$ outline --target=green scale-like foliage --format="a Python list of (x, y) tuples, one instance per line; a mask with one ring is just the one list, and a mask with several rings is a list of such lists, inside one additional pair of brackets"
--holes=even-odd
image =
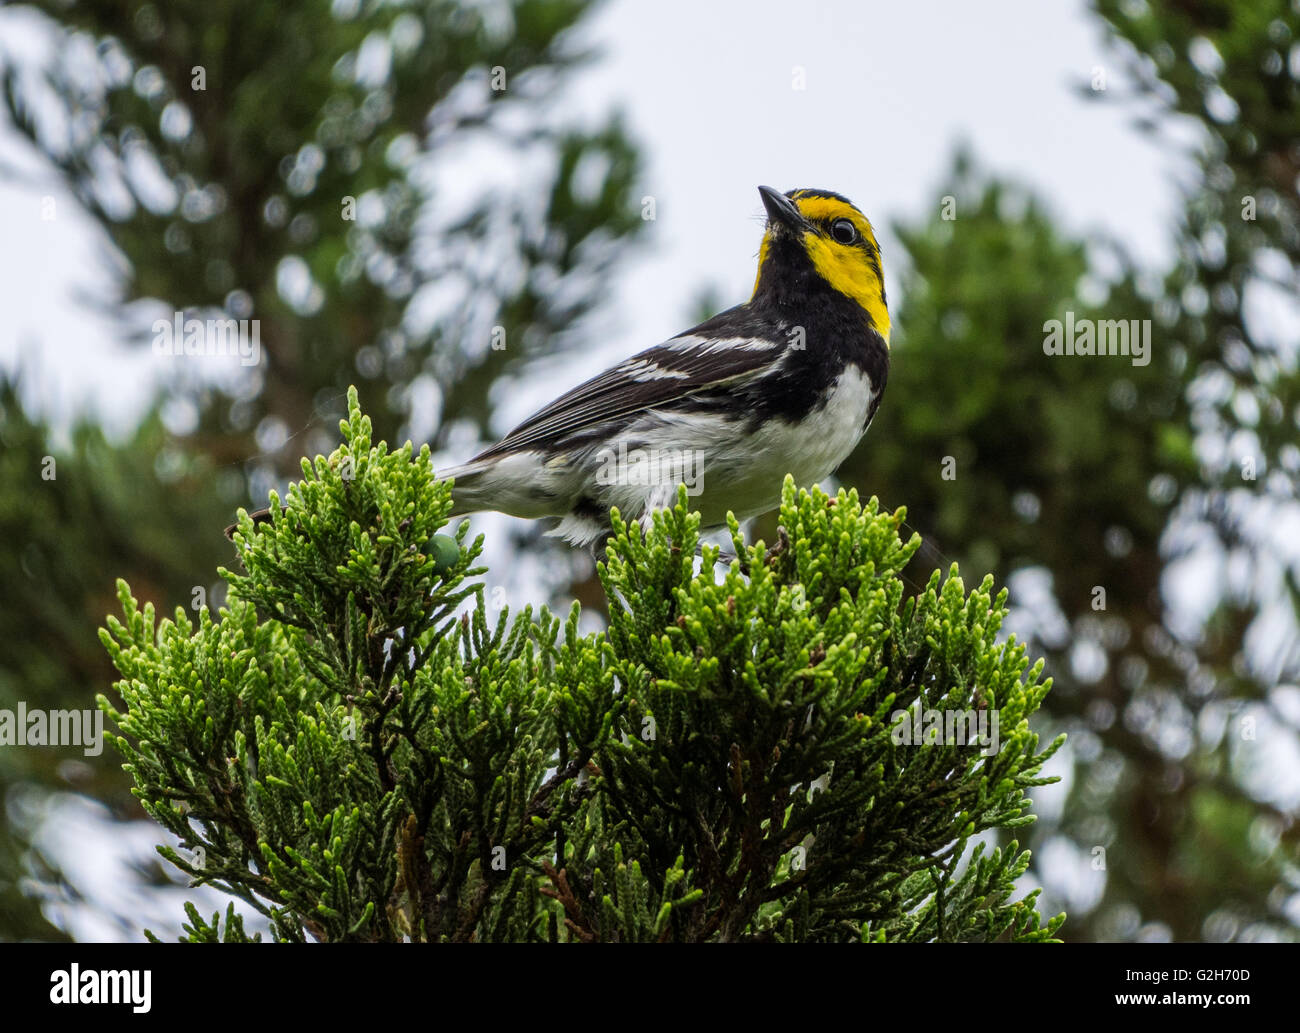
[[(143, 807), (181, 842), (159, 850), (198, 883), (216, 884), (264, 913), (277, 939), (646, 941), (1051, 939), (1062, 919), (1042, 924), (1030, 896), (1012, 899), (1029, 857), (1013, 842), (986, 855), (980, 833), (1030, 823), (1027, 797), (1047, 756), (1027, 724), (1050, 686), (1017, 643), (996, 641), (1006, 602), (988, 580), (968, 594), (955, 570), (909, 599), (899, 575), (920, 542), (899, 539), (901, 518), (842, 491), (834, 498), (784, 485), (776, 545), (748, 544), (732, 525), (736, 560), (723, 572), (684, 496), (645, 530), (617, 519), (600, 574), (611, 605), (607, 632), (579, 635), (577, 606), (565, 622), (542, 610), (489, 622), (466, 525), (444, 537), (451, 485), (435, 480), (427, 452), (376, 445), (353, 392), (339, 450), (310, 464), (266, 525), (242, 519), (235, 537), (244, 572), (221, 571), (231, 590), (221, 614), (159, 621), (119, 584), (123, 613), (100, 634), (120, 672), (121, 711), (102, 698)], [(917, 711), (997, 712), (1001, 749), (944, 741), (911, 743), (899, 733)], [(246, 940), (237, 913), (207, 921), (190, 907), (187, 940)]]

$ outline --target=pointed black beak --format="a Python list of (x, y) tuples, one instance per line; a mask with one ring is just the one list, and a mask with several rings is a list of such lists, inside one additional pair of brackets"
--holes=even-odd
[(804, 227), (805, 221), (794, 202), (782, 193), (769, 186), (759, 186), (758, 189), (768, 214), (769, 226), (778, 225), (794, 231), (799, 231)]

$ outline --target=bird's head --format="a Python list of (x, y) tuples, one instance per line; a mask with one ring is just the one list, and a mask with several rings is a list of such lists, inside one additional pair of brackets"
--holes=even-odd
[(888, 345), (890, 326), (879, 249), (870, 221), (846, 197), (827, 190), (801, 188), (783, 194), (771, 187), (758, 187), (768, 217), (760, 250), (754, 297), (787, 298), (793, 292), (806, 291), (806, 278), (813, 275), (860, 306)]

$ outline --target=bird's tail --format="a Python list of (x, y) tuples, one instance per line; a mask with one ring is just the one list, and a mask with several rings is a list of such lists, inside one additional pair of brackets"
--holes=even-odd
[(484, 488), (484, 475), (492, 466), (492, 461), (472, 461), (467, 463), (437, 471), (434, 476), (439, 480), (454, 479), (452, 499), (454, 507), (449, 516), (460, 516), (490, 508), (480, 496)]
[(436, 472), (439, 479), (454, 478), (452, 516), (491, 510), (522, 518), (531, 519), (562, 515), (570, 509), (566, 483), (557, 479), (557, 475), (563, 475), (564, 468), (556, 463), (539, 465), (536, 455), (507, 453), (472, 460), (466, 464)]

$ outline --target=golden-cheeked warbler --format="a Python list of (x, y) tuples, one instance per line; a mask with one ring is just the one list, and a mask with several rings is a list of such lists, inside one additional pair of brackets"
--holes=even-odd
[(785, 194), (766, 186), (758, 188), (768, 215), (751, 299), (628, 359), (559, 397), (466, 464), (439, 473), (454, 480), (455, 515), (491, 509), (524, 518), (559, 517), (552, 533), (580, 545), (602, 544), (609, 533), (608, 511), (615, 506), (625, 518), (645, 520), (654, 508), (672, 504), (684, 482), (706, 528), (724, 524), (728, 510), (741, 520), (776, 508), (785, 474), (806, 485), (831, 475), (861, 440), (880, 402), (888, 376), (890, 325), (879, 248), (868, 219), (845, 197), (826, 190), (798, 189)]

